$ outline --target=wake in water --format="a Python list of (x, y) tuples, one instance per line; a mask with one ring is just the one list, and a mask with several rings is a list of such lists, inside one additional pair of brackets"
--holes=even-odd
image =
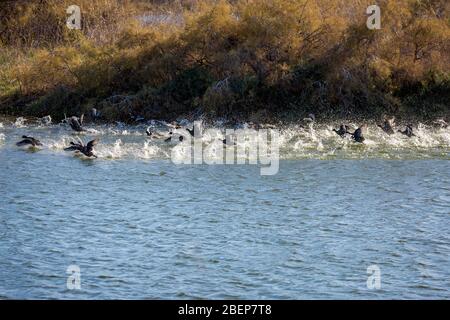
[[(414, 127), (414, 136), (408, 137), (398, 132), (388, 134), (375, 124), (369, 124), (364, 134), (364, 143), (356, 143), (349, 134), (341, 137), (332, 130), (340, 127), (338, 123), (322, 124), (310, 123), (306, 125), (292, 125), (269, 128), (278, 132), (278, 138), (270, 143), (276, 143), (279, 149), (280, 159), (365, 159), (369, 158), (378, 159), (427, 159), (431, 158), (450, 159), (450, 128), (439, 127), (420, 124)], [(73, 142), (78, 142), (81, 138), (85, 143), (99, 137), (99, 143), (95, 148), (95, 154), (101, 159), (169, 159), (173, 153), (173, 148), (182, 148), (187, 142), (179, 141), (176, 129), (156, 121), (150, 122), (150, 130), (156, 134), (150, 138), (146, 132), (147, 125), (129, 126), (119, 123), (115, 125), (87, 125), (82, 132), (75, 132), (64, 126), (58, 125), (26, 124), (25, 118), (18, 118), (14, 123), (1, 125), (0, 142), (3, 146), (12, 148), (22, 135), (33, 136), (41, 141), (44, 146), (44, 152), (54, 152), (71, 156), (63, 151)], [(219, 147), (227, 150), (236, 147), (232, 144), (226, 143), (227, 137), (225, 128), (216, 122), (214, 126), (205, 126), (203, 130), (204, 134), (195, 141), (202, 141), (205, 156), (213, 157)], [(348, 123), (348, 132), (354, 132), (358, 127), (357, 123)], [(237, 147), (251, 147), (251, 142), (242, 141)], [(183, 125), (189, 128), (194, 127), (192, 123), (184, 121)], [(238, 128), (248, 128), (249, 124), (242, 124)], [(174, 139), (167, 141), (167, 137), (171, 137), (172, 130)], [(403, 130), (404, 126), (396, 127)]]

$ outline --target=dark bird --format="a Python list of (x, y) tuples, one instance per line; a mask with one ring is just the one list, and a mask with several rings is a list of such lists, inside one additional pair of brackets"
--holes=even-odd
[(408, 136), (406, 137), (410, 137), (417, 136), (413, 133), (413, 129), (411, 124), (407, 125), (404, 131), (398, 130), (398, 132), (403, 133), (401, 134)]
[(23, 140), (19, 142), (16, 143), (17, 146), (21, 146), (30, 145), (34, 147), (38, 146), (42, 146), (42, 143), (38, 140), (32, 137), (30, 137), (23, 135), (22, 138)]
[(337, 133), (337, 134), (343, 138), (344, 138), (346, 134), (350, 134), (351, 133), (347, 130), (349, 130), (349, 126), (342, 124), (341, 123), (339, 130), (333, 129), (333, 131)]
[(94, 139), (96, 140), (89, 141), (85, 146), (81, 140), (80, 143), (70, 142), (71, 146), (64, 149), (66, 151), (73, 151), (80, 152), (86, 156), (88, 157), (92, 157), (97, 158), (97, 157), (93, 152), (93, 147), (98, 143), (98, 139)]
[[(158, 132), (159, 131), (153, 131), (149, 126), (146, 130), (146, 134), (148, 138), (155, 139), (162, 139), (167, 137), (167, 135), (164, 135)], [(170, 136), (172, 133), (173, 132), (169, 132)]]
[(394, 122), (395, 118), (391, 118), (389, 119), (385, 119), (384, 123), (380, 125), (379, 123), (378, 126), (379, 127), (386, 133), (390, 135), (394, 134), (395, 132), (393, 126), (394, 128)]
[(194, 128), (192, 129), (186, 128), (186, 129), (193, 138), (194, 136)]
[(366, 140), (365, 139), (363, 135), (365, 130), (368, 127), (366, 126), (368, 125), (364, 124), (356, 130), (353, 134), (351, 134), (353, 139), (357, 142), (362, 143)]
[(81, 132), (85, 131), (83, 127), (82, 128), (84, 117), (84, 113), (80, 118), (73, 116), (65, 121), (67, 121), (67, 122), (73, 130), (77, 132)]

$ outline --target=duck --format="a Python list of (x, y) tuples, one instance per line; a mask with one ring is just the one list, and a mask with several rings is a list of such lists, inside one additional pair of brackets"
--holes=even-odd
[[(148, 127), (145, 132), (147, 136), (147, 138), (154, 139), (167, 139), (167, 134), (162, 134), (156, 131), (155, 131), (149, 127)], [(170, 130), (169, 135), (172, 135), (172, 131), (171, 132)]]
[(38, 140), (33, 137), (31, 137), (23, 135), (22, 138), (23, 140), (16, 143), (17, 146), (24, 146), (29, 145), (33, 147), (40, 146), (42, 146), (42, 143)]
[(73, 130), (77, 132), (82, 132), (86, 130), (82, 127), (84, 118), (84, 114), (82, 114), (80, 118), (73, 116), (70, 118), (64, 120), (69, 124), (72, 129)]
[(379, 126), (383, 131), (389, 135), (391, 135), (395, 133), (394, 128), (393, 128), (395, 124), (395, 117), (391, 117), (393, 118), (385, 118), (383, 124), (378, 124), (378, 128)]
[(367, 126), (368, 125), (364, 124), (360, 126), (355, 132), (351, 134), (353, 139), (357, 142), (362, 143), (366, 140), (365, 139), (363, 135), (365, 130), (366, 130)]
[(74, 151), (79, 152), (83, 154), (88, 157), (92, 157), (97, 158), (97, 156), (93, 153), (93, 149), (96, 144), (97, 146), (99, 139), (95, 139), (90, 141), (85, 145), (84, 144), (80, 139), (80, 143), (70, 142), (70, 146), (64, 149), (64, 151)]
[(338, 129), (333, 129), (334, 132), (343, 138), (344, 138), (346, 134), (349, 134), (349, 126), (342, 124), (341, 124), (339, 129), (337, 130)]
[(401, 134), (405, 135), (410, 138), (414, 136), (417, 136), (413, 133), (413, 129), (411, 124), (407, 124), (409, 125), (406, 125), (406, 127), (404, 131), (398, 130), (398, 132), (403, 133)]

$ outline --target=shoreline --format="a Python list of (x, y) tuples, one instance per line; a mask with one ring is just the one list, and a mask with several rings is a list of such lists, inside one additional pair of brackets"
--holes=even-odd
[[(223, 126), (236, 126), (246, 124), (250, 124), (263, 127), (268, 126), (270, 127), (296, 125), (305, 125), (304, 120), (309, 114), (304, 114), (296, 116), (292, 115), (288, 117), (278, 116), (262, 119), (259, 121), (253, 117), (234, 118), (218, 117), (211, 117), (203, 114), (197, 117), (193, 117), (189, 115), (181, 115), (175, 118), (139, 118), (138, 120), (130, 118), (127, 122), (120, 119), (107, 121), (102, 119), (94, 121), (85, 114), (86, 123), (98, 125), (108, 125), (121, 124), (129, 126), (144, 126), (155, 122), (168, 123), (176, 122), (177, 123), (183, 122), (192, 123), (195, 121), (201, 121), (209, 125), (213, 125), (221, 122)], [(441, 112), (434, 116), (410, 116), (402, 115), (398, 116), (390, 114), (383, 116), (367, 116), (369, 117), (355, 116), (344, 117), (332, 116), (326, 118), (316, 114), (316, 119), (313, 121), (315, 125), (324, 125), (344, 123), (364, 123), (376, 125), (383, 122), (386, 116), (391, 117), (395, 117), (396, 125), (404, 125), (411, 124), (415, 126), (421, 124), (439, 128), (435, 121), (441, 119), (448, 123), (450, 122), (450, 112), (444, 117)], [(9, 121), (12, 125), (19, 118), (24, 118), (25, 121), (38, 124), (40, 119), (45, 116), (39, 117), (32, 115), (20, 114), (22, 115), (8, 114), (4, 114), (0, 113), (0, 122)], [(52, 125), (61, 123), (65, 116), (60, 117), (50, 114), (46, 116), (52, 116)], [(73, 115), (66, 114), (69, 118)]]

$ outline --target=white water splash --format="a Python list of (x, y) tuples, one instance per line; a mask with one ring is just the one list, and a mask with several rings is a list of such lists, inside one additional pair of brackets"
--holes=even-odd
[(108, 144), (102, 144), (98, 146), (95, 148), (96, 154), (98, 157), (102, 158), (115, 159), (119, 159), (125, 156), (126, 155), (126, 151), (123, 147), (122, 149), (123, 143), (121, 139), (117, 139), (112, 145)]
[(21, 128), (26, 127), (25, 123), (26, 119), (22, 117), (19, 117), (15, 120), (14, 125), (17, 128)]
[[(363, 144), (357, 143), (349, 136), (342, 138), (331, 130), (339, 127), (338, 123), (324, 125), (312, 124), (307, 126), (293, 125), (278, 128), (279, 136), (276, 143), (280, 149), (280, 159), (365, 159), (369, 158), (392, 159), (450, 158), (450, 128), (438, 128), (421, 124), (414, 126), (414, 132), (415, 136), (410, 138), (397, 132), (391, 136), (387, 134), (374, 124), (369, 125)], [(25, 119), (19, 120), (12, 125), (4, 125), (9, 129), (13, 129), (12, 136), (26, 134), (41, 140), (49, 149), (60, 152), (73, 141), (77, 142), (81, 140), (85, 143), (93, 139), (100, 138), (99, 144), (93, 150), (102, 159), (171, 159), (174, 150), (175, 158), (183, 158), (182, 146), (187, 142), (178, 142), (178, 136), (188, 134), (183, 130), (173, 130), (173, 141), (165, 143), (165, 138), (169, 137), (167, 128), (157, 123), (152, 128), (155, 136), (159, 134), (161, 138), (148, 139), (145, 133), (147, 126), (95, 126), (80, 136), (69, 132), (57, 125), (42, 127), (27, 126), (26, 132), (17, 128)], [(204, 149), (205, 156), (211, 160), (220, 155), (217, 148), (224, 148), (224, 152), (235, 146), (224, 146), (222, 140), (226, 138), (224, 126), (212, 128), (206, 126), (201, 139)], [(240, 142), (238, 147), (248, 147), (250, 142)], [(350, 122), (351, 132), (357, 128), (358, 124)], [(398, 125), (396, 129), (404, 130), (403, 125)], [(244, 124), (239, 127), (250, 127)], [(192, 124), (186, 126), (191, 128)]]
[(48, 139), (44, 139), (42, 140), (43, 144), (47, 146), (49, 149), (58, 150), (62, 150), (67, 147), (70, 146), (70, 142), (79, 142), (80, 140), (67, 135), (63, 135), (55, 139), (51, 139), (53, 138)]
[(144, 146), (140, 149), (136, 150), (135, 155), (136, 153), (137, 158), (144, 159), (149, 159), (158, 158), (159, 155), (163, 153), (165, 157), (166, 156), (168, 155), (162, 151), (159, 147), (155, 145), (151, 145), (150, 142), (144, 142)]

